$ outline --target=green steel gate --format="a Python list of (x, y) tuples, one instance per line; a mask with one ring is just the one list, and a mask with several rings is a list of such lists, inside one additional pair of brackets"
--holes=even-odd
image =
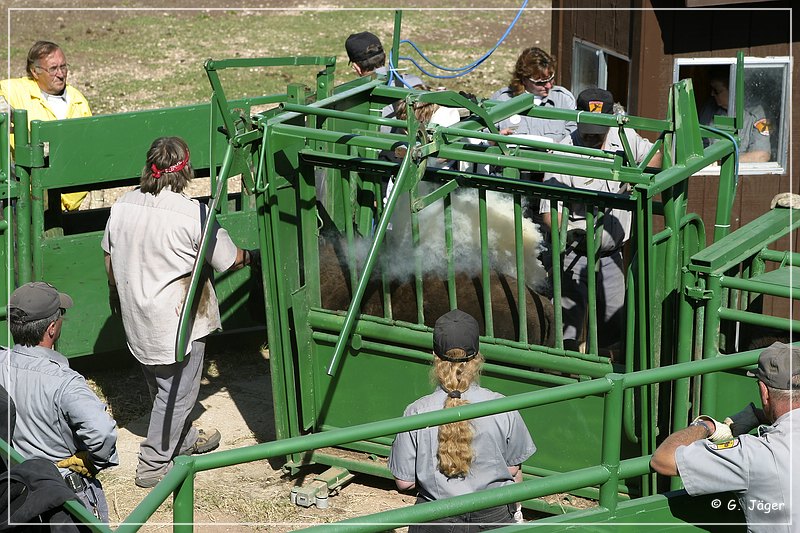
[[(65, 327), (58, 346), (61, 353), (69, 357), (125, 350), (125, 339), (120, 319), (110, 314), (102, 250), (99, 245), (108, 215), (108, 208), (62, 213), (56, 202), (45, 203), (45, 197), (57, 198), (61, 191), (102, 189), (138, 184), (145, 153), (154, 139), (160, 136), (175, 135), (183, 137), (190, 146), (193, 166), (198, 177), (211, 176), (211, 189), (215, 197), (226, 199), (218, 202), (219, 220), (240, 247), (255, 248), (258, 242), (252, 189), (247, 188), (250, 170), (247, 159), (238, 156), (230, 162), (229, 175), (243, 174), (242, 194), (227, 194), (228, 180), (221, 181), (222, 189), (215, 191), (227, 140), (224, 128), (228, 125), (211, 104), (195, 105), (55, 121), (33, 121), (29, 127), (16, 127), (14, 158), (16, 179), (8, 180), (9, 172), (7, 129), (3, 121), (0, 200), (10, 191), (16, 202), (13, 211), (4, 200), (6, 209), (1, 227), (3, 264), (8, 268), (2, 277), (11, 289), (31, 280), (46, 280), (74, 297), (75, 306), (66, 319), (81, 327)], [(216, 274), (215, 285), (219, 299), (223, 328), (226, 333), (264, 329), (262, 290), (247, 268), (237, 272)], [(249, 117), (252, 106), (271, 106), (287, 100), (287, 95), (278, 94), (230, 101), (237, 117)], [(13, 125), (27, 125), (26, 111), (16, 110), (13, 117)], [(273, 65), (296, 65), (296, 58), (273, 58)], [(4, 303), (0, 311), (0, 331), (7, 336)], [(334, 58), (320, 58), (318, 63), (333, 72)], [(319, 83), (324, 86), (329, 75), (319, 75)]]
[[(279, 438), (322, 433), (398, 417), (404, 406), (430, 390), (425, 376), (430, 362), (431, 323), (437, 316), (426, 316), (425, 281), (418, 263), (412, 282), (417, 319), (398, 320), (393, 314), (391, 281), (385, 276), (387, 233), (400, 204), (409, 210), (411, 241), (420, 244), (420, 212), (441, 205), (448, 276), (445, 281), (450, 308), (458, 305), (452, 223), (455, 190), (477, 189), (480, 236), (482, 317), (487, 330), (481, 345), (487, 361), (483, 384), (509, 396), (602, 377), (612, 372), (631, 373), (691, 359), (697, 349), (706, 357), (718, 355), (714, 318), (705, 317), (706, 330), (694, 338), (695, 287), (686, 288), (684, 271), (705, 240), (702, 220), (686, 211), (687, 181), (694, 173), (716, 160), (722, 163), (715, 239), (725, 237), (735, 190), (736, 149), (733, 138), (721, 131), (701, 132), (690, 80), (674, 84), (667, 120), (590, 114), (534, 107), (530, 95), (499, 104), (479, 106), (452, 92), (427, 93), (385, 85), (385, 80), (360, 79), (337, 87), (332, 95), (307, 104), (285, 103), (278, 114), (253, 117), (253, 129), (229, 137), (228, 158), (247, 146), (256, 167), (255, 188), (264, 265), (276, 423)], [(517, 296), (502, 303), (517, 307), (520, 325), (525, 323), (525, 267), (521, 242), (522, 196), (581, 203), (630, 210), (633, 217), (633, 257), (628, 268), (626, 350), (622, 361), (614, 361), (598, 352), (596, 316), (590, 306), (588, 353), (565, 351), (561, 337), (560, 285), (555, 277), (555, 347), (527, 341), (525, 327), (518, 327), (516, 338), (498, 338), (492, 334), (492, 302), (486, 208), (492, 191), (506, 193), (513, 200)], [(601, 434), (608, 415), (599, 396), (586, 395), (521, 411), (541, 450), (523, 468), (525, 474), (544, 477), (601, 463), (601, 449), (587, 435)], [(622, 153), (610, 154), (598, 150), (521, 140), (512, 149), (492, 125), (515, 113), (540, 117), (566, 119), (618, 128), (624, 141), (626, 128), (658, 132), (659, 140), (643, 164), (635, 164), (628, 145)], [(689, 414), (688, 379), (660, 390), (651, 382), (625, 388), (620, 417), (620, 435), (604, 437), (617, 440), (622, 459), (646, 456), (654, 450), (657, 433), (684, 424)], [(387, 476), (383, 459), (388, 453), (392, 435), (347, 443), (344, 454), (329, 449), (293, 455), (290, 467), (309, 460)], [(331, 227), (342, 246), (351, 299), (347, 312), (325, 307), (327, 265), (319, 243)], [(465, 109), (468, 117), (452, 127), (427, 127), (410, 114), (406, 120), (382, 118), (381, 108), (404, 99), (409, 110), (418, 102)], [(631, 196), (600, 193), (519, 180), (519, 171), (551, 172), (630, 183)], [(632, 496), (655, 494), (654, 475), (644, 471), (619, 483), (618, 492)], [(241, 66), (241, 60), (207, 62), (206, 67), (222, 117), (230, 113), (216, 70)], [(384, 303), (381, 315), (360, 307), (372, 278)], [(557, 431), (538, 430), (544, 420), (569, 419), (575, 422)], [(564, 228), (552, 228), (551, 249), (564, 250)], [(589, 230), (588, 264), (596, 264), (599, 254), (594, 244), (599, 236)], [(663, 169), (648, 168), (647, 162), (659, 148), (665, 152)], [(405, 147), (401, 161), (381, 160), (379, 153)], [(499, 167), (502, 173), (489, 175), (467, 170), (484, 164)], [(715, 415), (713, 387), (705, 387), (704, 400)], [(720, 141), (703, 150), (702, 136), (717, 136)], [(431, 162), (436, 158), (459, 163), (446, 169)], [(552, 253), (554, 274), (560, 272), (560, 253)], [(597, 497), (597, 491), (588, 487), (579, 494)], [(755, 400), (755, 391), (735, 385)], [(408, 131), (390, 134), (382, 126)], [(365, 241), (369, 252), (357, 254)], [(388, 179), (394, 183), (384, 199)], [(589, 215), (586, 228), (595, 227)], [(596, 290), (590, 283), (590, 302)]]

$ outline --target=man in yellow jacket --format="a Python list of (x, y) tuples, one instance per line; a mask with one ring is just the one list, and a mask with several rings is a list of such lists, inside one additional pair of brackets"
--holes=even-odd
[[(42, 121), (92, 116), (89, 105), (82, 93), (66, 83), (69, 69), (64, 53), (57, 44), (47, 41), (37, 41), (28, 52), (26, 70), (28, 78), (19, 78), (0, 81), (0, 104), (5, 99), (12, 109), (27, 109), (28, 121), (37, 120)], [(63, 210), (76, 210), (86, 196), (88, 192), (76, 192), (62, 195), (61, 202)], [(13, 150), (14, 140), (12, 135), (10, 142)]]

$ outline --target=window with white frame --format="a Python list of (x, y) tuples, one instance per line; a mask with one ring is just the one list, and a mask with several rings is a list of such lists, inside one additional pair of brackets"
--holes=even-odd
[(611, 92), (615, 100), (627, 108), (630, 64), (629, 59), (586, 41), (575, 39), (574, 44), (571, 82), (572, 82), (571, 90), (576, 97), (586, 88), (597, 87), (605, 89)]
[[(744, 99), (743, 122), (738, 133), (739, 140), (740, 174), (783, 173), (786, 167), (788, 140), (787, 116), (789, 109), (789, 84), (791, 57), (773, 57), (765, 58), (745, 57), (744, 62)], [(693, 85), (700, 123), (714, 128), (714, 116), (733, 116), (735, 112), (735, 58), (691, 59), (676, 59), (674, 81), (690, 78)], [(704, 173), (712, 174), (718, 172), (718, 167), (712, 166), (705, 169)], [(706, 145), (714, 139), (705, 139)]]

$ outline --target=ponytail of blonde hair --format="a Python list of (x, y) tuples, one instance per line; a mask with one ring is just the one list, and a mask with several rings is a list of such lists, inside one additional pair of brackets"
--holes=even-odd
[[(441, 473), (449, 478), (466, 476), (469, 472), (473, 458), (472, 442), (474, 435), (474, 430), (471, 422), (467, 420), (441, 425), (438, 432), (438, 449), (437, 454), (439, 469)], [(444, 408), (458, 407), (470, 403), (463, 398), (450, 396), (449, 392), (456, 391), (463, 394), (473, 382), (477, 381), (484, 359), (479, 352), (475, 357), (467, 361), (451, 362), (435, 356), (431, 373), (448, 395), (444, 404)], [(466, 356), (466, 351), (456, 348), (448, 351), (445, 355), (450, 358), (459, 359)]]

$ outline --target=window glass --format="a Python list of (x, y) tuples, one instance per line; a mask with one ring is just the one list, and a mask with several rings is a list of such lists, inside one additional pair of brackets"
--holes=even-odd
[(586, 88), (597, 87), (609, 90), (614, 95), (615, 101), (627, 108), (627, 102), (629, 79), (629, 60), (585, 41), (575, 40), (573, 54), (572, 85), (570, 89), (576, 97)]
[[(740, 173), (783, 173), (787, 155), (786, 109), (787, 105), (788, 58), (745, 58), (744, 81), (744, 99), (743, 122), (739, 131)], [(733, 116), (735, 111), (735, 59), (677, 60), (675, 81), (688, 78), (692, 79), (698, 111), (698, 118), (702, 124), (715, 127), (714, 116)], [(704, 145), (708, 145), (714, 139), (704, 139)]]
[(598, 56), (600, 51), (576, 40), (573, 58), (572, 85), (571, 90), (576, 97), (583, 90), (590, 87), (601, 87), (600, 72), (600, 64)]

